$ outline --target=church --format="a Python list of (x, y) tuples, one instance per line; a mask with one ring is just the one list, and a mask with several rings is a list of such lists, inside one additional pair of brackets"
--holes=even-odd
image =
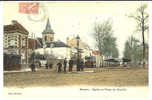
[[(68, 58), (66, 59), (74, 58), (75, 58), (75, 57), (77, 53), (77, 42), (76, 37), (72, 37), (72, 38), (67, 37), (66, 42), (67, 43), (65, 43), (60, 40), (55, 41), (55, 34), (56, 34), (53, 30), (51, 26), (50, 21), (48, 18), (46, 24), (45, 28), (42, 33), (42, 38), (37, 38), (37, 39), (41, 45), (38, 49), (35, 50), (35, 53), (39, 53), (40, 54), (48, 57), (52, 57), (57, 59), (61, 59)], [(84, 52), (81, 52), (81, 56), (84, 60), (86, 56), (90, 56), (90, 50), (88, 45), (80, 39), (79, 44), (80, 42), (79, 48)]]
[(48, 17), (47, 21), (46, 26), (42, 33), (42, 38), (37, 38), (37, 39), (40, 43), (41, 44), (40, 48), (36, 49), (35, 52), (41, 54), (41, 55), (45, 55), (49, 57), (53, 57), (52, 56), (58, 59), (58, 58), (62, 59), (66, 58), (70, 58), (69, 52), (68, 52), (70, 48), (70, 46), (69, 46), (65, 43), (59, 40), (57, 41), (55, 41), (55, 33), (51, 27), (50, 21)]

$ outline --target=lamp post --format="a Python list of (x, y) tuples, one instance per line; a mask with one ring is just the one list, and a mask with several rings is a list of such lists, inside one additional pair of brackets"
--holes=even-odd
[(76, 38), (77, 40), (77, 71), (80, 71), (80, 69), (79, 62), (80, 64), (79, 59), (79, 46), (80, 38), (78, 34)]
[(52, 50), (54, 46), (53, 42), (52, 41), (50, 45), (51, 49), (51, 54), (50, 52), (51, 58), (53, 58), (53, 50)]
[(43, 61), (46, 57), (46, 49), (45, 51), (46, 47), (46, 44), (44, 44), (43, 47), (43, 51), (44, 55), (43, 53), (44, 57), (43, 55)]

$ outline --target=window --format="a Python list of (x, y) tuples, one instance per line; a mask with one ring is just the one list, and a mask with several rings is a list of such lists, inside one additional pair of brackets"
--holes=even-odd
[(15, 46), (15, 42), (17, 41), (13, 40), (10, 40), (10, 46)]
[(6, 41), (8, 41), (8, 46), (11, 47), (17, 47), (17, 35), (16, 35), (12, 34), (14, 35), (9, 35), (7, 40), (7, 36), (6, 38)]
[(47, 36), (45, 36), (45, 41), (47, 41)]
[(22, 37), (22, 47), (25, 47), (26, 45), (26, 37)]
[(51, 36), (50, 41), (53, 41), (53, 38)]

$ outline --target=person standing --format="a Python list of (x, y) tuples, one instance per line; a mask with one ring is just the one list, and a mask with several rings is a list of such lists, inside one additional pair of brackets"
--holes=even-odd
[(61, 72), (62, 70), (61, 71), (62, 65), (60, 61), (57, 65), (58, 65), (58, 72)]
[(83, 71), (84, 65), (83, 58), (80, 62), (80, 70)]
[(53, 68), (53, 64), (51, 62), (49, 65), (50, 70), (51, 69)]
[(35, 64), (33, 63), (29, 66), (31, 67), (31, 71), (33, 72), (37, 71), (35, 69)]
[(64, 72), (66, 72), (67, 61), (65, 57), (64, 62)]
[(45, 66), (47, 70), (48, 68), (48, 64), (46, 62)]
[(39, 60), (38, 64), (39, 62), (39, 66), (41, 69), (41, 62)]
[(73, 65), (73, 61), (74, 60), (70, 59), (69, 64), (69, 72), (73, 71), (72, 70)]

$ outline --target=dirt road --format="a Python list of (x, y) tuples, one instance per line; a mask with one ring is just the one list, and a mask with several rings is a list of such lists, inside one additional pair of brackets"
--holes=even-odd
[(27, 72), (9, 73), (4, 73), (4, 86), (7, 87), (28, 87), (47, 86), (62, 86), (81, 85), (85, 85), (104, 86), (148, 86), (148, 69), (138, 68), (103, 68), (99, 69), (93, 68), (85, 68), (85, 71), (95, 71), (93, 72), (82, 72), (78, 73), (76, 72), (70, 73), (72, 72), (62, 73), (58, 73), (53, 69), (43, 69), (39, 70), (36, 72)]

